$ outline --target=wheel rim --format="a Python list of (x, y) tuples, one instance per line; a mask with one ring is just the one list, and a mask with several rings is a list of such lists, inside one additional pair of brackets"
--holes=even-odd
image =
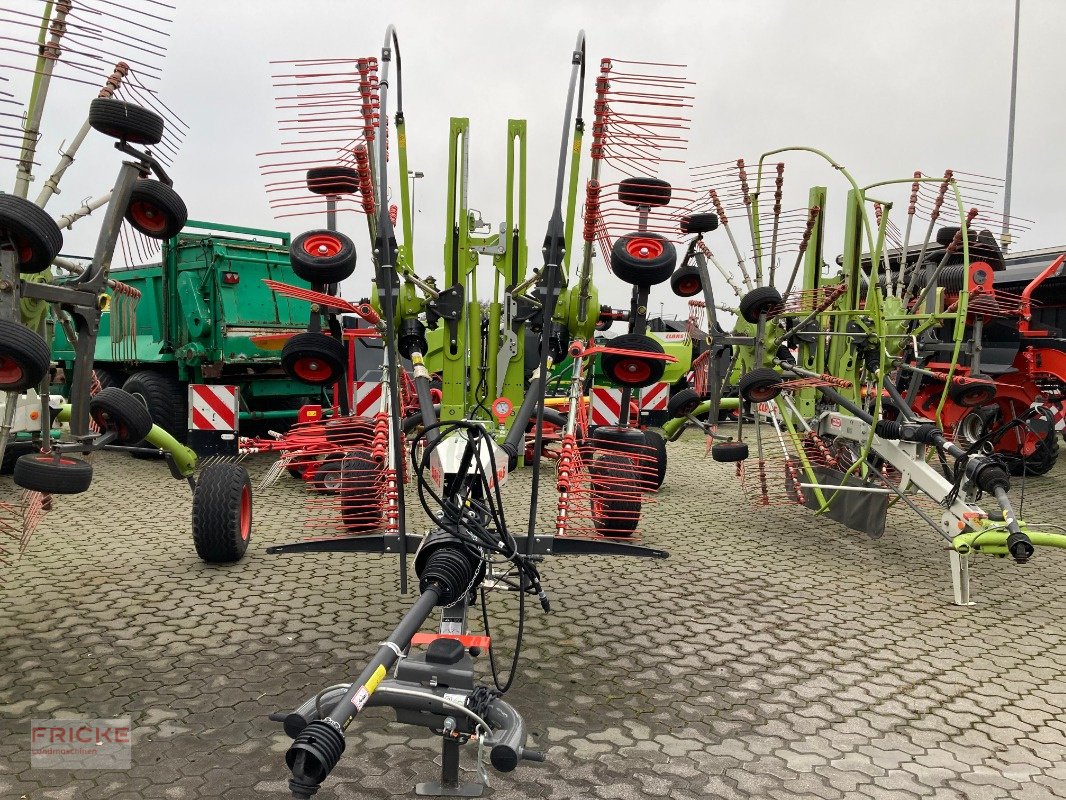
[(48, 463), (61, 466), (71, 466), (79, 463), (75, 460), (70, 458), (65, 458), (61, 456), (57, 459), (54, 455), (48, 454), (40, 454), (33, 456), (33, 461), (40, 463)]
[(776, 397), (778, 390), (777, 384), (761, 384), (753, 387), (749, 388), (748, 393), (749, 399), (753, 402), (766, 402)]
[(309, 255), (315, 258), (330, 258), (336, 256), (343, 248), (342, 242), (337, 237), (326, 234), (317, 234), (307, 237), (303, 243), (303, 249)]
[(239, 515), (239, 528), (241, 539), (246, 542), (250, 538), (251, 518), (251, 492), (248, 486), (244, 486), (241, 493)]
[(960, 441), (968, 448), (981, 437), (985, 425), (984, 421), (978, 413), (970, 413), (959, 423), (956, 434), (956, 439)]
[(21, 363), (10, 357), (6, 356), (0, 355), (0, 386), (9, 386), (19, 384), (23, 379), (25, 375), (25, 371)]
[(699, 292), (701, 287), (699, 279), (693, 276), (681, 279), (678, 283), (678, 289), (682, 296), (690, 296)]
[(129, 206), (129, 215), (134, 224), (153, 233), (161, 233), (167, 228), (167, 215), (155, 204), (142, 200), (134, 200)]
[(659, 240), (647, 237), (634, 237), (626, 241), (625, 247), (627, 254), (634, 258), (642, 260), (651, 260), (656, 258), (664, 253), (664, 248), (663, 243)]
[(623, 383), (636, 383), (648, 380), (651, 374), (651, 367), (646, 361), (630, 358), (618, 362), (613, 370), (615, 379)]
[(100, 411), (95, 414), (91, 414), (92, 418), (102, 431), (109, 431), (117, 433), (121, 440), (128, 439), (128, 427), (120, 420), (116, 419), (113, 415), (106, 411)]
[(297, 360), (293, 365), (293, 371), (296, 376), (302, 380), (310, 382), (325, 382), (331, 377), (332, 373), (330, 366), (319, 359), (312, 357), (306, 357)]

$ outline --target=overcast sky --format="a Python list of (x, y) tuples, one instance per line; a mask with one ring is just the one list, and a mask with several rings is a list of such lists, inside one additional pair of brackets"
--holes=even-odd
[[(299, 231), (324, 223), (316, 218), (274, 221), (254, 154), (278, 146), (270, 59), (379, 55), (386, 24), (396, 24), (402, 51), (410, 168), (426, 173), (416, 189), (416, 268), (422, 275), (441, 275), (448, 117), (471, 118), (471, 204), (495, 224), (502, 220), (506, 121), (512, 116), (529, 122), (529, 263), (537, 264), (553, 188), (570, 53), (578, 29), (587, 31), (590, 82), (601, 57), (682, 63), (695, 83), (688, 165), (747, 158), (784, 145), (810, 145), (826, 150), (854, 172), (860, 183), (910, 175), (916, 168), (935, 175), (950, 167), (1000, 177), (1004, 175), (1014, 0), (871, 0), (647, 2), (616, 0), (609, 2), (366, 2), (362, 0), (172, 0), (177, 4), (160, 95), (191, 127), (171, 174), (194, 219)], [(1066, 59), (1066, 3), (1056, 0), (1023, 0), (1013, 212), (1036, 222), (1016, 250), (1064, 244), (1066, 169), (1060, 151)], [(49, 210), (58, 216), (109, 187), (120, 159), (108, 140), (92, 135)], [(39, 156), (44, 174), (53, 167), (60, 142), (75, 132), (94, 93), (88, 87), (58, 83), (47, 107)], [(800, 203), (810, 183), (826, 183), (842, 196), (840, 179), (802, 157), (786, 171), (786, 187)], [(351, 296), (364, 294), (369, 278), (364, 219), (348, 214), (340, 226), (355, 239), (363, 268), (352, 281)], [(66, 252), (91, 252), (97, 217), (66, 233)], [(602, 297), (624, 304), (629, 290), (597, 264)], [(664, 286), (654, 291), (650, 308), (684, 313), (684, 305)], [(24, 73), (8, 73), (16, 94), (25, 99), (28, 87)], [(707, 238), (717, 253), (727, 248), (719, 232)], [(838, 236), (827, 248), (830, 257), (839, 252)], [(685, 169), (666, 176), (684, 183)]]

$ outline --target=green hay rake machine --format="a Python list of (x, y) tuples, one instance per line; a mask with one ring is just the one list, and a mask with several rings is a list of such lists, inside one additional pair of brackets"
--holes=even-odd
[[(196, 478), (197, 456), (154, 422), (147, 410), (135, 397), (115, 387), (101, 388), (92, 364), (103, 313), (112, 313), (112, 325), (128, 337), (138, 293), (111, 276), (112, 261), (121, 242), (127, 258), (153, 251), (152, 242), (172, 237), (183, 227), (188, 213), (164, 167), (182, 138), (181, 125), (141, 80), (157, 78), (163, 49), (158, 16), (134, 11), (114, 19), (116, 41), (139, 42), (136, 74), (125, 61), (117, 63), (34, 202), (28, 199), (48, 91), (54, 77), (94, 86), (80, 75), (98, 76), (106, 54), (98, 26), (109, 14), (68, 0), (44, 3), (42, 17), (7, 10), (19, 31), (37, 30), (38, 37), (14, 40), (28, 53), (36, 53), (30, 97), (17, 138), (15, 191), (0, 195), (0, 391), (5, 392), (4, 414), (0, 426), (0, 457), (12, 438), (12, 423), (21, 407), (38, 400), (37, 431), (27, 440), (33, 445), (13, 462), (13, 481), (22, 491), (13, 501), (0, 504), (0, 513), (21, 519), (21, 531), (5, 522), (0, 529), (17, 534), (22, 549), (52, 494), (77, 494), (90, 488), (94, 465), (83, 458), (106, 447), (132, 447), (143, 441), (165, 452), (174, 478), (188, 480), (193, 489), (193, 534), (202, 557), (215, 561), (236, 561), (246, 549), (251, 525), (251, 492), (246, 472), (239, 466), (225, 464), (207, 468)], [(127, 158), (121, 165), (113, 189), (56, 219), (44, 211), (90, 130), (116, 140), (115, 148)], [(69, 404), (54, 408), (48, 392), (51, 384), (51, 333), (60, 324), (74, 351)], [(93, 256), (83, 265), (59, 256), (63, 241), (61, 227), (68, 228), (98, 208), (105, 208)], [(86, 38), (100, 46), (100, 52), (82, 50)], [(62, 423), (69, 425), (69, 438), (56, 440)], [(66, 58), (65, 47), (77, 52), (79, 58)]]
[[(676, 436), (687, 422), (697, 422), (709, 430), (714, 460), (735, 464), (755, 506), (796, 502), (874, 537), (882, 535), (889, 505), (903, 502), (948, 543), (955, 603), (970, 603), (968, 561), (976, 554), (1007, 556), (1022, 564), (1038, 546), (1066, 547), (1065, 529), (1058, 525), (1031, 526), (1011, 505), (1009, 469), (992, 453), (997, 431), (964, 443), (946, 435), (939, 416), (946, 406), (979, 407), (995, 396), (996, 384), (979, 370), (983, 323), (992, 294), (983, 293), (999, 250), (971, 231), (980, 211), (966, 202), (974, 193), (973, 178), (949, 171), (941, 177), (915, 176), (861, 186), (841, 164), (812, 148), (788, 148), (763, 154), (751, 176), (743, 160), (696, 171), (726, 234), (738, 266), (733, 271), (696, 236), (675, 276), (675, 291), (690, 296), (702, 291), (707, 312), (709, 352), (700, 365), (699, 388), (676, 396), (666, 433)], [(828, 189), (814, 186), (802, 208), (786, 212), (783, 205), (784, 163), (768, 164), (775, 155), (792, 151), (818, 156), (846, 181), (843, 253), (835, 270), (825, 263)], [(737, 306), (716, 303), (711, 286), (710, 267), (714, 267), (738, 297)], [(736, 325), (728, 333), (720, 322), (722, 312), (737, 315)], [(906, 212), (902, 230), (889, 218), (894, 208)], [(915, 403), (919, 391), (932, 392), (935, 402)], [(741, 238), (750, 240), (750, 252), (737, 243)], [(937, 224), (950, 222), (935, 239)], [(991, 510), (977, 505), (983, 495)], [(927, 367), (933, 353), (938, 367)]]

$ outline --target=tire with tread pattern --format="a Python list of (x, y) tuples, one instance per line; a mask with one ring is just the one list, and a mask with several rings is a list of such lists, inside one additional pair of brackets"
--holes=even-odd
[(342, 463), (340, 495), (340, 511), (345, 530), (348, 534), (361, 533), (377, 530), (381, 527), (380, 508), (374, 486), (380, 465), (373, 459), (370, 449), (359, 446), (348, 453)]
[(8, 249), (13, 241), (18, 258), (18, 272), (23, 273), (34, 273), (43, 271), (49, 267), (64, 245), (62, 232), (50, 215), (34, 203), (15, 195), (0, 193), (0, 249)]
[(750, 323), (757, 323), (762, 313), (769, 313), (776, 307), (781, 306), (783, 300), (779, 291), (773, 286), (754, 287), (740, 299), (739, 310), (741, 317)]
[(35, 331), (17, 322), (0, 319), (0, 391), (22, 392), (40, 385), (50, 366), (51, 354), (48, 343)]
[(38, 452), (39, 448), (33, 442), (27, 441), (10, 441), (7, 446), (3, 455), (2, 462), (0, 462), (0, 475), (9, 475), (13, 473), (16, 461), (24, 455), (30, 454)]
[(250, 540), (252, 524), (252, 498), (251, 483), (247, 472), (242, 465), (229, 463), (215, 463), (202, 470), (193, 493), (192, 512), (192, 535), (197, 554), (205, 563), (218, 564), (237, 562), (244, 556)]
[[(601, 365), (608, 379), (619, 385), (634, 388), (646, 387), (659, 382), (665, 372), (666, 362), (661, 359), (650, 358), (646, 359), (635, 356), (613, 353), (601, 353)], [(660, 355), (664, 353), (663, 347), (657, 340), (642, 334), (625, 334), (609, 341), (607, 346), (629, 351)]]
[(964, 408), (978, 408), (993, 402), (996, 395), (996, 387), (994, 382), (990, 380), (969, 380), (964, 383), (953, 381), (948, 388), (948, 398), (955, 404)]
[(294, 273), (303, 280), (316, 285), (326, 285), (340, 282), (351, 276), (356, 266), (356, 252), (354, 243), (349, 237), (336, 231), (321, 229), (304, 232), (294, 238), (290, 245), (290, 259)]
[(92, 128), (103, 134), (132, 144), (145, 145), (155, 145), (161, 141), (164, 133), (164, 121), (160, 116), (149, 110), (136, 105), (111, 98), (97, 98), (91, 101), (89, 112), (89, 123)]
[(139, 232), (154, 240), (167, 240), (177, 235), (184, 227), (188, 219), (187, 207), (178, 193), (170, 186), (160, 181), (151, 179), (140, 179), (134, 183), (125, 215), (126, 221)]
[(118, 374), (108, 368), (94, 365), (94, 372), (97, 381), (100, 385), (101, 389), (112, 388), (110, 387), (122, 388), (123, 381)]
[(746, 442), (721, 442), (713, 444), (711, 450), (712, 459), (717, 462), (722, 463), (734, 463), (747, 459), (749, 455), (749, 448)]
[(621, 453), (610, 453), (593, 459), (589, 466), (592, 482), (593, 519), (595, 527), (603, 536), (623, 538), (632, 536), (638, 526), (641, 509), (641, 501), (639, 491), (633, 478), (634, 465), (630, 457)]
[(703, 292), (702, 277), (699, 270), (695, 265), (684, 264), (670, 275), (670, 286), (672, 291), (676, 296), (684, 298), (692, 297)]
[(776, 397), (781, 391), (780, 385), (784, 382), (782, 376), (772, 369), (763, 367), (756, 369), (742, 375), (738, 383), (738, 392), (741, 398), (749, 402), (756, 403), (768, 402)]
[(107, 387), (90, 398), (88, 407), (90, 416), (102, 432), (114, 431), (117, 435), (117, 443), (121, 445), (132, 445), (143, 440), (151, 431), (154, 423), (148, 409), (134, 396), (117, 387)]
[(677, 258), (675, 245), (661, 235), (649, 232), (627, 234), (616, 239), (610, 252), (610, 267), (615, 276), (626, 283), (639, 286), (655, 286), (669, 279), (674, 270)]
[(282, 351), (281, 360), (282, 367), (290, 378), (318, 386), (327, 386), (337, 382), (345, 373), (347, 362), (347, 349), (345, 345), (332, 337), (320, 332), (304, 332), (291, 337), (286, 343)]
[(21, 456), (15, 463), (13, 474), (14, 483), (23, 488), (49, 494), (79, 494), (90, 488), (93, 472), (92, 464), (63, 454), (57, 460), (54, 454), (33, 453)]
[(681, 232), (686, 235), (697, 233), (704, 233), (711, 232), (717, 229), (719, 225), (719, 219), (716, 213), (707, 212), (705, 213), (698, 213), (682, 217), (680, 225)]
[(617, 192), (619, 201), (626, 205), (634, 207), (644, 206), (655, 207), (668, 205), (672, 196), (672, 188), (668, 182), (660, 179), (647, 177), (624, 178), (619, 184)]
[(358, 171), (350, 167), (334, 165), (313, 168), (309, 169), (306, 174), (307, 189), (313, 193), (323, 195), (335, 195), (356, 194), (359, 190), (359, 178)]
[(676, 419), (686, 417), (695, 411), (702, 401), (698, 393), (693, 388), (686, 388), (676, 393), (669, 399), (667, 407), (667, 412), (670, 417)]
[(161, 427), (181, 443), (187, 440), (187, 388), (173, 376), (152, 370), (142, 370), (131, 375), (122, 386), (123, 390), (137, 398), (147, 409), (154, 424)]
[(667, 472), (667, 451), (666, 440), (661, 434), (654, 430), (649, 429), (644, 432), (647, 446), (651, 448), (654, 454), (656, 469), (655, 476), (655, 480), (652, 488), (657, 489), (661, 488), (665, 480)]

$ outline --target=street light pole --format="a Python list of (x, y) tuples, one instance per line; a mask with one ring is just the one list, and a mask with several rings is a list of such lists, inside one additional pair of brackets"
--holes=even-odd
[(1020, 10), (1021, 0), (1015, 0), (1014, 30), (1012, 58), (1012, 71), (1008, 129), (1007, 155), (1005, 179), (1003, 217), (1001, 236), (1001, 244), (1004, 250), (1010, 247), (1011, 237), (1009, 230), (1014, 148), (1014, 134), (1016, 103), (1020, 17)]

